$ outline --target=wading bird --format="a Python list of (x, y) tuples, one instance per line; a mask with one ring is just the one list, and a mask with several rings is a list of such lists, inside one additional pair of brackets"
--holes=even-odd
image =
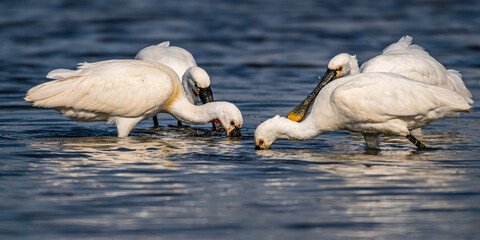
[(269, 149), (272, 143), (278, 139), (307, 140), (327, 132), (341, 130), (347, 130), (360, 133), (363, 135), (368, 148), (378, 148), (380, 141), (379, 135), (384, 133), (402, 136), (406, 137), (420, 149), (426, 149), (425, 145), (411, 134), (411, 130), (425, 126), (438, 119), (447, 116), (453, 116), (460, 112), (469, 112), (471, 107), (465, 98), (455, 92), (448, 89), (412, 80), (398, 74), (390, 73), (362, 73), (341, 78), (331, 82), (326, 82), (325, 86), (319, 93), (313, 105), (311, 113), (301, 122), (292, 121), (284, 117), (277, 116), (267, 120), (260, 124), (255, 131), (255, 141), (256, 149)]
[(301, 122), (305, 117), (308, 111), (315, 98), (325, 84), (333, 79), (360, 73), (377, 72), (387, 72), (400, 74), (410, 79), (446, 88), (456, 92), (465, 98), (468, 103), (473, 103), (471, 94), (462, 81), (461, 75), (458, 71), (450, 69), (447, 70), (444, 66), (432, 57), (420, 45), (412, 44), (412, 37), (408, 36), (404, 36), (397, 42), (392, 44), (383, 50), (383, 54), (375, 57), (366, 62), (359, 69), (356, 57), (345, 53), (341, 53), (330, 60), (328, 68), (321, 81), (305, 100), (292, 110), (286, 117), (292, 120)]
[(111, 60), (99, 62), (79, 64), (77, 70), (62, 69), (52, 70), (46, 77), (53, 80), (33, 87), (26, 94), (25, 100), (37, 107), (50, 108), (55, 109), (65, 116), (75, 120), (88, 122), (103, 121), (116, 125), (118, 137), (126, 137), (137, 123), (145, 119), (151, 118), (159, 112), (168, 113), (180, 121), (192, 124), (203, 124), (214, 121), (219, 121), (226, 130), (228, 135), (240, 135), (240, 129), (243, 123), (243, 119), (240, 111), (234, 104), (227, 102), (211, 102), (197, 107), (189, 101), (182, 88), (181, 83), (177, 75), (170, 67), (157, 63), (135, 60)]
[[(196, 105), (200, 99), (203, 104), (214, 101), (212, 91), (210, 85), (210, 79), (208, 74), (202, 68), (198, 67), (194, 58), (191, 53), (184, 49), (176, 46), (170, 46), (169, 40), (156, 45), (154, 45), (144, 48), (138, 52), (135, 58), (138, 60), (149, 61), (163, 64), (171, 68), (175, 71), (182, 83), (183, 89), (188, 99), (192, 104)], [(154, 126), (158, 126), (158, 120), (156, 114), (153, 118)], [(181, 126), (181, 121), (178, 121), (178, 126)], [(216, 128), (215, 123), (212, 123), (213, 128)]]

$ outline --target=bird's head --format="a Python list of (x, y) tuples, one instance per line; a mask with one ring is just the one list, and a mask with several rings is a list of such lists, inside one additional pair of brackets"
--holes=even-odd
[(205, 70), (196, 66), (194, 66), (187, 69), (182, 78), (182, 81), (185, 86), (188, 95), (193, 94), (198, 101), (198, 96), (203, 104), (214, 101), (212, 91), (210, 85), (210, 78)]
[(219, 122), (223, 127), (226, 131), (228, 136), (233, 137), (241, 137), (241, 128), (243, 124), (243, 119), (242, 115), (240, 111), (234, 104), (227, 102), (211, 102), (213, 103), (206, 103), (214, 106), (214, 110), (216, 117), (211, 122)]
[(278, 137), (277, 134), (278, 129), (283, 127), (285, 126), (278, 126), (282, 124), (280, 124), (281, 117), (278, 115), (265, 121), (258, 125), (254, 133), (255, 147), (256, 150), (266, 150), (270, 149), (271, 145), (276, 141)]
[(357, 61), (356, 57), (345, 53), (341, 53), (336, 56), (330, 60), (327, 70), (324, 75), (320, 78), (321, 80), (314, 89), (308, 96), (305, 100), (304, 100), (291, 111), (287, 116), (287, 118), (293, 121), (300, 122), (304, 120), (309, 110), (315, 99), (321, 90), (325, 86), (336, 79), (352, 74), (356, 74), (360, 72)]
[(342, 53), (337, 55), (333, 58), (329, 62), (327, 71), (324, 76), (324, 78), (327, 74), (327, 73), (331, 75), (333, 78), (331, 80), (343, 77), (351, 74), (355, 74), (359, 73), (358, 61), (357, 60), (355, 55), (350, 55), (346, 53)]

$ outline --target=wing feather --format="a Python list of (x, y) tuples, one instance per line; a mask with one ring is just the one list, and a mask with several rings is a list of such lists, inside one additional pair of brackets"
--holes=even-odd
[(472, 95), (465, 86), (458, 71), (452, 70), (448, 70), (420, 46), (412, 43), (412, 37), (407, 35), (403, 37), (397, 42), (392, 44), (383, 50), (383, 54), (375, 57), (364, 63), (361, 67), (361, 72), (365, 73), (372, 72), (388, 72), (400, 74), (410, 79), (447, 88), (458, 93), (464, 97), (469, 103), (474, 103), (471, 99)]
[(67, 71), (61, 70), (50, 72), (49, 76), (59, 78), (39, 85), (27, 91), (26, 101), (33, 102), (35, 106), (50, 108), (70, 108), (83, 111), (95, 112), (128, 117), (137, 117), (162, 106), (173, 93), (175, 85), (179, 85), (179, 79), (172, 70), (164, 65), (133, 60), (113, 60), (81, 65), (76, 71)]
[(382, 122), (392, 118), (403, 117), (413, 119), (422, 116), (426, 116), (430, 114), (441, 114), (437, 118), (449, 115), (461, 111), (469, 111), (470, 107), (464, 98), (458, 94), (447, 89), (411, 80), (405, 78), (397, 74), (379, 73), (370, 73), (357, 75), (350, 77), (342, 84), (335, 88), (331, 97), (332, 103), (343, 116), (354, 121), (363, 122)]

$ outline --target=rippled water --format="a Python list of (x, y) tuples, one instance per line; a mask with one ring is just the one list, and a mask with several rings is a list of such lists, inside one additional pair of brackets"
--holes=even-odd
[[(0, 1), (0, 239), (139, 239), (334, 239), (359, 238), (476, 239), (480, 233), (480, 204), (479, 115), (478, 106), (480, 67), (480, 3), (476, 1), (300, 1), (52, 1), (32, 1)], [(423, 130), (423, 140), (439, 151), (418, 151), (404, 138), (384, 137), (379, 154), (367, 153), (361, 136), (342, 131), (326, 134), (306, 142), (277, 141), (271, 151), (254, 151), (253, 131), (260, 122), (277, 114), (285, 114), (305, 97), (316, 84), (330, 58), (340, 52), (356, 54), (361, 63), (380, 53), (382, 49), (407, 33), (449, 68), (460, 70), (476, 101), (473, 113), (438, 121)], [(234, 102), (244, 114), (243, 138), (236, 139), (201, 136), (210, 125), (180, 131), (168, 126), (177, 122), (168, 115), (159, 115), (162, 127), (153, 129), (151, 121), (141, 122), (126, 139), (117, 139), (115, 127), (100, 123), (80, 123), (65, 118), (53, 110), (33, 108), (22, 99), (28, 88), (45, 81), (45, 74), (54, 68), (73, 68), (77, 62), (133, 58), (139, 49), (167, 40), (188, 49), (211, 76), (215, 99)]]

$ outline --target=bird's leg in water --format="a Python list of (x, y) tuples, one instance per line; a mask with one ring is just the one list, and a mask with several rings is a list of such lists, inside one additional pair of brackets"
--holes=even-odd
[(365, 141), (367, 145), (367, 148), (372, 149), (378, 149), (380, 141), (379, 134), (370, 134), (364, 133), (363, 136)]
[(422, 142), (412, 135), (410, 134), (409, 134), (405, 137), (409, 140), (419, 149), (425, 149), (427, 148)]
[(158, 127), (159, 125), (157, 116), (156, 115), (153, 117), (154, 127)]
[(189, 127), (188, 125), (184, 125), (181, 121), (177, 120), (177, 125), (168, 125), (168, 127), (170, 127), (180, 129), (185, 128), (189, 128)]

